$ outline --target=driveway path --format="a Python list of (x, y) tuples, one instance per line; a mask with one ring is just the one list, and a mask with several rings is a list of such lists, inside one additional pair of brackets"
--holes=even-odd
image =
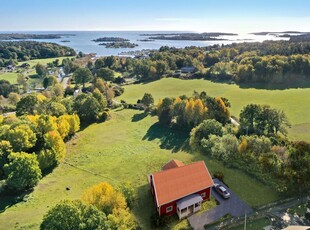
[(216, 179), (214, 179), (214, 183), (221, 184), (229, 191), (231, 195), (229, 199), (225, 199), (220, 196), (215, 190), (213, 187), (212, 192), (212, 194), (215, 198), (220, 204), (212, 209), (209, 210), (201, 214), (188, 217), (188, 220), (190, 224), (194, 230), (203, 230), (205, 225), (213, 222), (228, 214), (232, 215), (234, 217), (244, 216), (246, 214), (253, 212), (253, 209), (244, 202), (235, 194), (223, 184), (223, 183)]

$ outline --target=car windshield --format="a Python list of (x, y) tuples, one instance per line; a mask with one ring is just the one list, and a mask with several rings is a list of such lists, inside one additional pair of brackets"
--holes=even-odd
[(221, 187), (218, 188), (223, 192), (226, 192), (226, 189), (225, 188), (221, 186)]

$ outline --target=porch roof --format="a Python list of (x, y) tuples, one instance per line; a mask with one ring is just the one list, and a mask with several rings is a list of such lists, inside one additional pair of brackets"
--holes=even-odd
[(202, 197), (198, 194), (194, 194), (190, 195), (184, 198), (177, 202), (177, 207), (181, 210), (192, 205), (203, 201)]

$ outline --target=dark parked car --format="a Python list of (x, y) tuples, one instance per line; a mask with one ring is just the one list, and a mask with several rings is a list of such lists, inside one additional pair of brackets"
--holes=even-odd
[(215, 189), (223, 198), (228, 199), (230, 196), (230, 194), (224, 186), (219, 184), (214, 184), (214, 187)]

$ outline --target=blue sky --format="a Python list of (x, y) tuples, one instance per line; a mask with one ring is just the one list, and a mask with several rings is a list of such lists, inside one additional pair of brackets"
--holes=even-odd
[(255, 31), (266, 31), (297, 30), (310, 31), (310, 0), (304, 0), (189, 0), (1, 0), (0, 9), (0, 30), (4, 31), (11, 30), (119, 30), (180, 30), (203, 31), (248, 32)]

